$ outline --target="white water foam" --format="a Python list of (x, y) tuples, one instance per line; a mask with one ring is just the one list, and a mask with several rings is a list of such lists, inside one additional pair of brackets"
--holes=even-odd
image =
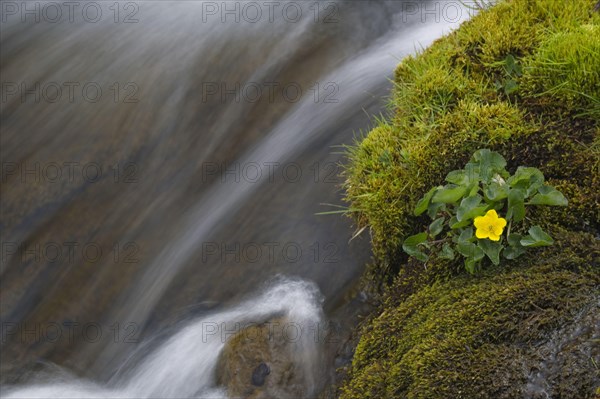
[(314, 331), (323, 318), (321, 309), (322, 297), (316, 285), (307, 281), (279, 278), (262, 295), (244, 302), (234, 308), (205, 317), (188, 324), (147, 356), (139, 363), (125, 373), (119, 373), (109, 383), (100, 385), (94, 382), (74, 379), (64, 382), (65, 377), (58, 376), (53, 383), (39, 384), (21, 388), (7, 387), (2, 396), (8, 398), (227, 398), (226, 391), (216, 385), (215, 372), (220, 353), (237, 325), (245, 325), (265, 322), (275, 316), (282, 316), (301, 329), (302, 333), (292, 344), (294, 362), (304, 370), (306, 391), (309, 395), (314, 386), (314, 378), (319, 369), (319, 340), (306, 331)]

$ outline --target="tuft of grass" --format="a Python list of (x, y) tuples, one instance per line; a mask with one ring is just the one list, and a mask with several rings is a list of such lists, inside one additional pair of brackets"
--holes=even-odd
[(550, 36), (540, 44), (539, 48), (526, 61), (525, 75), (523, 79), (523, 87), (527, 96), (538, 100), (540, 106), (547, 107), (554, 107), (582, 113), (577, 116), (586, 116), (596, 119), (600, 119), (600, 63), (600, 25), (586, 24), (567, 31), (561, 31)]

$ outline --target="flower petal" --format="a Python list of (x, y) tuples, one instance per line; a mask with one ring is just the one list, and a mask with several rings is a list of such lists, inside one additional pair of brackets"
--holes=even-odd
[(496, 223), (499, 227), (504, 228), (507, 224), (507, 223), (506, 219), (502, 218), (499, 218)]
[(493, 208), (486, 213), (486, 217), (493, 218), (493, 219), (497, 219), (498, 217), (497, 213)]
[(487, 218), (484, 216), (477, 216), (479, 217), (474, 218), (474, 226), (478, 229), (482, 229), (487, 224), (486, 221)]
[(494, 233), (496, 232), (490, 232), (488, 238), (493, 241), (499, 241), (500, 239), (500, 235), (496, 234)]
[(479, 229), (478, 227), (475, 234), (478, 239), (484, 239), (489, 237), (490, 232), (484, 229)]
[(503, 231), (503, 227), (501, 227), (498, 225), (494, 225), (493, 228), (493, 235), (498, 235), (498, 236), (502, 235)]

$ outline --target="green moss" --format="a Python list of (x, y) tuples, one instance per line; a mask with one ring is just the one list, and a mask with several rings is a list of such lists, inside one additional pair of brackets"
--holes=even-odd
[(600, 25), (586, 24), (568, 31), (557, 32), (545, 39), (531, 57), (525, 60), (525, 74), (522, 81), (523, 89), (527, 96), (537, 99), (540, 105), (567, 109), (571, 111), (578, 111), (596, 118), (600, 118), (600, 73), (598, 67), (600, 63)]
[[(582, 198), (590, 192), (590, 182), (598, 181), (598, 133), (596, 113), (597, 73), (600, 67), (597, 48), (600, 38), (584, 33), (596, 29), (600, 17), (592, 11), (595, 2), (586, 0), (567, 2), (514, 0), (503, 2), (481, 13), (452, 34), (438, 41), (418, 56), (405, 59), (396, 70), (396, 87), (391, 104), (395, 112), (390, 122), (383, 121), (360, 143), (350, 150), (346, 185), (347, 199), (360, 227), (368, 226), (372, 232), (374, 253), (383, 270), (397, 271), (406, 259), (399, 247), (404, 238), (420, 228), (424, 221), (412, 218), (412, 211), (417, 200), (430, 188), (441, 183), (448, 172), (463, 165), (475, 149), (486, 147), (501, 152), (513, 170), (520, 165), (539, 167), (548, 177), (562, 180), (581, 201), (578, 205), (590, 225), (598, 226), (598, 215), (592, 209), (593, 202)], [(517, 55), (517, 62), (526, 65), (516, 94), (507, 96), (494, 86), (503, 73), (498, 65), (508, 54)], [(544, 59), (562, 63), (557, 72), (544, 64)], [(568, 82), (555, 89), (555, 83), (566, 78)], [(568, 112), (579, 116), (576, 122)]]
[[(552, 397), (591, 397), (599, 384), (594, 361), (600, 365), (600, 351), (587, 350), (591, 337), (570, 344), (551, 362), (546, 362), (550, 346), (571, 333), (580, 325), (598, 325), (600, 312), (598, 308), (600, 213), (600, 136), (598, 99), (600, 91), (600, 14), (593, 11), (596, 0), (505, 0), (484, 11), (416, 56), (405, 59), (396, 69), (396, 85), (391, 103), (393, 112), (388, 121), (384, 120), (349, 151), (346, 190), (351, 212), (360, 226), (370, 228), (375, 259), (367, 277), (371, 286), (383, 286), (379, 314), (366, 321), (342, 398), (506, 398), (535, 397), (533, 375), (544, 364), (560, 365), (560, 370), (547, 370)], [(461, 262), (431, 258), (426, 267), (403, 254), (401, 243), (408, 236), (424, 230), (429, 220), (413, 215), (414, 206), (426, 191), (442, 182), (449, 171), (462, 167), (476, 149), (489, 147), (505, 156), (511, 173), (520, 165), (538, 167), (550, 182), (565, 194), (570, 201), (567, 208), (542, 207), (531, 209), (521, 230), (538, 223), (555, 238), (555, 246), (533, 251), (515, 261), (505, 261), (475, 277), (465, 276)], [(523, 72), (510, 75), (506, 68), (507, 55), (512, 55)], [(496, 83), (513, 79), (517, 89), (508, 94)]]
[[(577, 320), (577, 315), (588, 306), (597, 306), (600, 273), (598, 267), (592, 268), (600, 253), (597, 240), (589, 234), (557, 232), (563, 245), (549, 248), (528, 258), (522, 263), (530, 266), (488, 271), (476, 278), (464, 276), (422, 287), (419, 291), (401, 302), (392, 290), (385, 299), (384, 312), (365, 326), (360, 343), (355, 354), (350, 382), (344, 389), (343, 398), (510, 398), (523, 397), (531, 366), (539, 361), (539, 352), (549, 341), (552, 333)], [(569, 380), (552, 382), (551, 387), (557, 397), (590, 397), (594, 391), (594, 373), (592, 369)], [(567, 361), (576, 361), (576, 350), (572, 348), (559, 352)], [(577, 395), (569, 395), (574, 386)]]
[(538, 47), (540, 42), (545, 35), (553, 31), (562, 31), (578, 26), (584, 21), (599, 21), (593, 12), (594, 0), (561, 1), (547, 0), (509, 0), (500, 2), (495, 7), (481, 12), (478, 16), (462, 26), (458, 33), (461, 45), (474, 64), (484, 66), (503, 59), (508, 53), (518, 56), (526, 55)]

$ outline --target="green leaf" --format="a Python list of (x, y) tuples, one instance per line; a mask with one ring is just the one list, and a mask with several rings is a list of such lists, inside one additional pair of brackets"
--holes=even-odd
[(473, 243), (464, 241), (460, 241), (457, 245), (457, 251), (465, 257), (470, 258), (477, 262), (482, 259), (485, 255), (484, 251), (479, 247)]
[(517, 91), (519, 87), (516, 81), (512, 79), (506, 79), (504, 83), (504, 90), (505, 94), (509, 95)]
[(515, 222), (519, 222), (523, 220), (525, 216), (525, 203), (524, 205), (525, 194), (522, 190), (518, 189), (510, 189), (508, 196), (508, 204), (507, 219), (512, 218)]
[(403, 250), (409, 255), (414, 257), (420, 261), (425, 262), (428, 260), (428, 256), (418, 248), (418, 245), (423, 243), (427, 240), (428, 234), (424, 232), (409, 237), (405, 240), (402, 246)]
[(457, 216), (458, 220), (462, 220), (462, 218), (458, 216), (459, 212), (463, 214), (473, 208), (480, 204), (482, 201), (482, 197), (479, 195), (473, 195), (475, 196), (470, 196), (465, 198), (461, 201), (460, 205), (457, 210)]
[(442, 248), (438, 256), (443, 259), (453, 260), (455, 257), (455, 253), (454, 251), (448, 243), (445, 243)]
[(502, 252), (503, 257), (510, 260), (517, 258), (526, 252), (526, 248), (523, 247), (520, 242), (522, 238), (522, 235), (514, 233), (508, 236), (507, 239), (509, 247), (505, 248)]
[(494, 242), (490, 240), (479, 240), (479, 246), (492, 262), (495, 265), (499, 265), (500, 261), (500, 252), (502, 249), (502, 245), (498, 242)]
[(422, 251), (421, 250), (412, 248), (409, 252), (405, 250), (407, 254), (408, 254), (417, 260), (421, 262), (426, 262), (429, 260), (429, 256)]
[(568, 201), (564, 195), (553, 187), (545, 185), (538, 189), (538, 193), (529, 201), (529, 204), (536, 205), (561, 206), (568, 206)]
[(554, 243), (553, 239), (546, 233), (542, 230), (540, 226), (532, 226), (528, 231), (529, 235), (526, 236), (520, 240), (520, 244), (525, 247), (532, 247), (549, 246)]
[(471, 163), (467, 163), (465, 166), (464, 170), (468, 179), (468, 183), (470, 184), (474, 184), (478, 185), (479, 181), (479, 169), (477, 165)]
[(505, 68), (506, 72), (510, 75), (514, 72), (516, 71), (517, 67), (516, 61), (513, 55), (510, 54), (506, 56), (505, 61)]
[(465, 268), (470, 274), (474, 274), (476, 270), (477, 266), (477, 262), (470, 258), (466, 258), (464, 264), (465, 264)]
[(439, 189), (435, 192), (431, 201), (434, 203), (455, 203), (459, 201), (463, 197), (467, 190), (467, 187), (462, 186), (458, 186), (448, 185), (443, 188)]
[(528, 195), (532, 195), (528, 191), (532, 188), (535, 190), (539, 187), (544, 183), (544, 176), (542, 172), (537, 168), (531, 168), (523, 166), (519, 166), (517, 170), (513, 176), (509, 177), (508, 182), (507, 182), (511, 187), (523, 189), (528, 192)]
[(409, 246), (413, 247), (426, 241), (428, 236), (429, 235), (425, 232), (410, 236), (406, 238), (403, 244)]
[(524, 237), (520, 234), (513, 233), (507, 237), (509, 247), (504, 249), (504, 251), (502, 251), (502, 255), (507, 259), (515, 259), (522, 255), (526, 252), (526, 248), (521, 245), (521, 241)]
[(445, 210), (445, 204), (441, 203), (430, 203), (427, 209), (427, 214), (431, 219), (435, 218), (439, 211), (441, 211)]
[(478, 182), (479, 175), (477, 170), (476, 165), (471, 164), (467, 164), (464, 169), (460, 170), (456, 170), (449, 173), (446, 177), (446, 181), (460, 186), (469, 186), (474, 183)]
[(469, 241), (473, 238), (473, 228), (469, 227), (469, 228), (463, 230), (458, 238), (458, 242), (456, 246), (456, 250), (463, 256), (466, 258), (469, 258), (476, 262), (482, 259), (485, 255), (481, 249), (476, 245)]
[(433, 188), (424, 195), (418, 202), (414, 210), (414, 215), (417, 216), (421, 215), (421, 214), (427, 210), (431, 199), (437, 189), (437, 187)]
[(432, 236), (434, 237), (438, 235), (443, 229), (443, 224), (445, 220), (445, 217), (440, 217), (432, 222), (429, 227), (429, 231)]
[(505, 59), (504, 63), (504, 67), (506, 72), (509, 76), (521, 76), (522, 72), (522, 68), (521, 67), (516, 61), (516, 60), (513, 55), (509, 54)]
[(496, 182), (492, 182), (484, 189), (484, 194), (487, 199), (491, 201), (498, 201), (507, 198), (508, 194), (508, 188), (506, 184), (500, 184)]
[(514, 233), (511, 233), (507, 238), (507, 240), (509, 245), (515, 247), (521, 247), (520, 240), (521, 242), (522, 236), (522, 235)]
[(516, 75), (520, 77), (521, 75), (522, 77), (522, 69), (521, 65), (517, 64), (516, 63), (514, 71)]
[(482, 200), (481, 196), (477, 195), (465, 198), (461, 201), (460, 205), (457, 209), (456, 213), (457, 221), (460, 222), (474, 218), (474, 217), (483, 215), (487, 209), (487, 205), (482, 206), (478, 206)]
[(480, 189), (478, 184), (472, 184), (468, 190), (468, 195), (466, 195), (466, 197), (470, 197), (473, 196), (478, 195)]
[(473, 228), (469, 227), (469, 228), (463, 230), (460, 234), (458, 238), (458, 242), (467, 242), (473, 238)]
[(475, 152), (471, 160), (479, 164), (479, 173), (481, 178), (484, 182), (488, 183), (496, 172), (501, 175), (505, 174), (506, 160), (499, 153), (491, 151), (488, 149), (482, 149)]
[(525, 248), (519, 247), (506, 247), (502, 252), (503, 257), (507, 259), (512, 260), (517, 258), (522, 255), (526, 252)]
[(461, 222), (459, 222), (455, 215), (449, 220), (449, 224), (452, 230), (453, 229), (457, 229), (468, 226), (471, 224), (471, 221), (469, 220), (468, 219)]
[(452, 183), (458, 185), (468, 185), (469, 183), (469, 179), (465, 171), (466, 170), (456, 170), (451, 172), (447, 175), (445, 180), (449, 183)]

